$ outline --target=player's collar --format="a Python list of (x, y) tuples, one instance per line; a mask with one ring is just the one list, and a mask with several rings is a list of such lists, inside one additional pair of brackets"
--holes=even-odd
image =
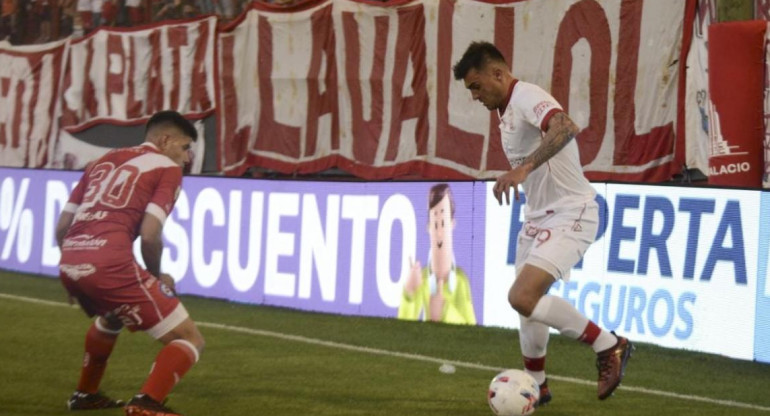
[(160, 152), (160, 150), (158, 147), (158, 146), (151, 142), (144, 142), (139, 146), (145, 146), (150, 148), (158, 152)]
[(518, 79), (514, 78), (510, 86), (506, 96), (505, 102), (505, 106), (502, 111), (498, 108), (498, 113), (501, 118), (504, 114), (510, 102), (514, 88), (518, 81)]

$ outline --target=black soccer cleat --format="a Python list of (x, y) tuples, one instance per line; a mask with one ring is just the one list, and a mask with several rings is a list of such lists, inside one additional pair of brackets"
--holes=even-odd
[(111, 399), (100, 392), (94, 393), (88, 393), (77, 391), (75, 391), (67, 402), (67, 408), (70, 410), (89, 410), (113, 408), (119, 408), (125, 405), (124, 401)]
[(128, 416), (183, 416), (182, 415), (165, 406), (161, 403), (153, 399), (148, 394), (137, 394), (124, 406), (125, 415)]
[(552, 395), (550, 391), (548, 386), (548, 382), (547, 378), (543, 383), (539, 385), (539, 398), (538, 402), (535, 407), (540, 407), (545, 405), (549, 403), (552, 399)]

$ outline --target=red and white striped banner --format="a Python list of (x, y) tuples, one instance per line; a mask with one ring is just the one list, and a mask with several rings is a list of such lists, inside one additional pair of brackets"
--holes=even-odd
[(219, 135), (221, 168), (230, 174), (239, 174), (253, 163), (288, 172), (311, 172), (337, 165), (366, 178), (386, 178), (410, 173), (431, 177), (449, 176), (486, 177), (508, 167), (500, 148), (497, 116), (472, 101), (462, 82), (453, 80), (451, 68), (472, 40), (494, 41), (511, 63), (515, 77), (539, 84), (551, 91), (583, 129), (578, 138), (583, 162), (591, 179), (648, 181), (668, 179), (679, 166), (674, 163), (675, 125), (677, 118), (679, 67), (685, 3), (665, 0), (639, 1), (475, 1), (402, 1), (385, 7), (369, 2), (327, 0), (315, 2), (301, 10), (283, 12), (255, 7), (236, 25), (219, 35)]
[(98, 123), (108, 123), (118, 125), (141, 124), (156, 111), (172, 109), (193, 118), (199, 118), (213, 112), (215, 99), (214, 78), (214, 51), (217, 19), (213, 17), (183, 22), (174, 22), (138, 30), (98, 30), (94, 34), (70, 43), (69, 63), (65, 69), (61, 114), (61, 127), (71, 133), (80, 131)]
[[(32, 149), (24, 157), (3, 152), (3, 165), (40, 166), (47, 162), (38, 149), (52, 142), (48, 166), (63, 167), (61, 149), (72, 152), (72, 135), (98, 124), (137, 125), (158, 109), (175, 109), (194, 119), (216, 112), (218, 163), (223, 172), (236, 176), (255, 164), (287, 172), (315, 172), (336, 166), (368, 179), (418, 175), (429, 178), (489, 177), (509, 167), (500, 146), (497, 116), (473, 101), (461, 81), (453, 80), (452, 67), (472, 40), (494, 41), (511, 64), (514, 76), (549, 89), (583, 129), (577, 138), (588, 177), (595, 180), (659, 181), (669, 179), (683, 162), (676, 155), (679, 100), (683, 39), (686, 4), (668, 0), (525, 1), (473, 0), (393, 0), (383, 3), (360, 0), (313, 0), (291, 10), (255, 5), (236, 22), (218, 33), (214, 17), (127, 30), (102, 29), (85, 38), (40, 50), (59, 50), (57, 65), (43, 64), (41, 78), (53, 80), (45, 86), (50, 105), (45, 116), (53, 129), (17, 114), (30, 114), (29, 101), (18, 101), (10, 87), (1, 90), (0, 123), (18, 144), (17, 148)], [(24, 49), (0, 50), (0, 59), (14, 60)], [(0, 77), (17, 80), (28, 75), (6, 75), (13, 65), (0, 65)], [(11, 134), (13, 128), (24, 132), (48, 129), (50, 135)]]
[(68, 49), (66, 40), (44, 45), (13, 47), (8, 43), (0, 42), (0, 165), (5, 166), (42, 168), (48, 162), (49, 139), (56, 128), (55, 110), (60, 94), (61, 76)]

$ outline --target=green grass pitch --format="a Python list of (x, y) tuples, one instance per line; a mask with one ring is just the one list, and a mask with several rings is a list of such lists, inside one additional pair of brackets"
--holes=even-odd
[[(316, 314), (185, 296), (182, 300), (208, 342), (200, 360), (170, 395), (168, 405), (187, 416), (298, 415), (328, 416), (367, 415), (405, 415), (428, 416), (492, 415), (486, 403), (486, 388), (493, 375), (500, 369), (522, 367), (516, 331), (500, 329)], [(622, 387), (606, 402), (596, 400), (594, 356), (589, 347), (552, 334), (547, 364), (554, 401), (535, 413), (542, 416), (593, 415), (770, 415), (770, 365), (641, 344), (630, 361)], [(64, 404), (76, 385), (82, 353), (83, 337), (90, 323), (79, 309), (66, 305), (64, 291), (57, 280), (0, 271), (0, 416), (70, 415)], [(140, 387), (160, 346), (144, 333), (122, 334), (110, 361), (101, 389), (117, 398), (128, 399)], [(452, 375), (437, 371), (442, 362), (452, 362), (458, 370)], [(85, 412), (90, 416), (122, 415), (120, 410)]]

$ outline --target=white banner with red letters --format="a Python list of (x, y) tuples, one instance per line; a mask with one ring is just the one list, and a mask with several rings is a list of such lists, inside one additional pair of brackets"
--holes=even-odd
[[(217, 18), (211, 17), (197, 20), (171, 22), (135, 30), (99, 30), (87, 37), (72, 41), (69, 46), (69, 61), (63, 72), (63, 87), (59, 109), (60, 128), (52, 138), (54, 150), (49, 161), (49, 168), (83, 169), (87, 163), (115, 147), (115, 137), (108, 136), (90, 141), (81, 140), (77, 134), (94, 126), (106, 124), (117, 126), (142, 125), (155, 111), (173, 109), (192, 119), (199, 119), (213, 113), (215, 100), (214, 63)], [(203, 128), (199, 126), (200, 134), (190, 172), (200, 173), (204, 152)]]
[(140, 30), (98, 30), (93, 35), (73, 41), (70, 45), (70, 59), (65, 71), (62, 101), (61, 127), (71, 133), (83, 130), (94, 124), (108, 122), (112, 124), (140, 124), (157, 111), (171, 109), (194, 118), (200, 118), (212, 112), (214, 107), (214, 51), (217, 19), (210, 18), (159, 25)]
[(20, 47), (12, 46), (6, 42), (0, 42), (0, 166), (40, 168), (46, 166), (48, 159), (50, 137), (57, 131), (57, 120), (55, 116), (55, 108), (60, 95), (61, 77), (68, 50), (66, 40), (53, 43)]
[(673, 171), (678, 76), (685, 3), (667, 0), (633, 1), (521, 1), (511, 2), (466, 0), (448, 1), (425, 0), (390, 2), (387, 7), (370, 2), (326, 0), (289, 12), (254, 7), (237, 25), (219, 35), (219, 132), (221, 169), (236, 175), (255, 163), (287, 172), (311, 172), (337, 165), (369, 179), (411, 174), (438, 176), (450, 173), (482, 178), (508, 167), (500, 149), (497, 117), (472, 100), (462, 82), (453, 80), (452, 67), (472, 40), (494, 41), (511, 63), (515, 77), (538, 84), (551, 91), (583, 129), (578, 138), (584, 165), (591, 178), (647, 181), (668, 179)]
[[(286, 172), (311, 173), (337, 166), (365, 178), (387, 178), (408, 175), (436, 178), (489, 177), (509, 167), (500, 146), (497, 116), (473, 101), (461, 81), (453, 80), (452, 67), (472, 40), (494, 41), (508, 60), (515, 77), (541, 85), (552, 93), (583, 129), (577, 138), (588, 177), (594, 180), (660, 181), (669, 179), (684, 161), (675, 161), (677, 116), (683, 32), (693, 27), (684, 24), (687, 1), (651, 0), (542, 1), (456, 0), (394, 0), (379, 2), (356, 0), (309, 0), (294, 8), (274, 8), (256, 3), (233, 24), (218, 31), (216, 17), (171, 22), (134, 29), (101, 29), (86, 37), (57, 46), (70, 57), (57, 66), (42, 66), (43, 79), (51, 79), (52, 103), (47, 115), (56, 126), (48, 135), (12, 134), (25, 156), (3, 152), (2, 165), (23, 166), (76, 167), (84, 163), (66, 163), (64, 152), (77, 155), (77, 135), (96, 125), (141, 125), (154, 111), (172, 108), (194, 119), (217, 112), (217, 168), (235, 176), (256, 165)], [(17, 106), (16, 90), (2, 90), (0, 114), (8, 132), (45, 129), (45, 123), (32, 123), (29, 108)], [(0, 49), (0, 59), (12, 59), (22, 48)], [(103, 137), (107, 148), (111, 137)]]

